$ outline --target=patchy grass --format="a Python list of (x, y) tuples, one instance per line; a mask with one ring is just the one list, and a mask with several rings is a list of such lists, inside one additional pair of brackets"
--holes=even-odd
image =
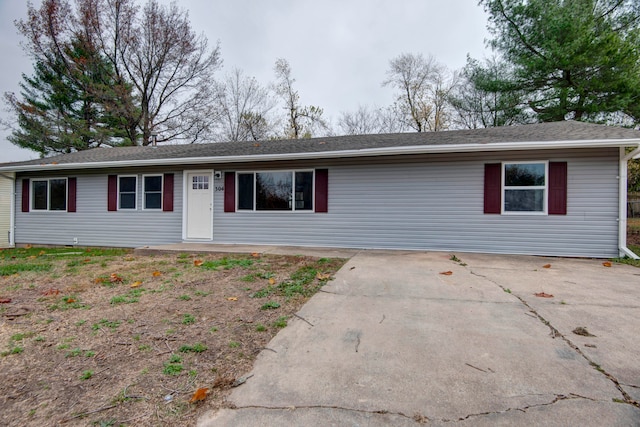
[[(255, 357), (288, 320), (343, 264), (344, 260), (298, 256), (237, 255), (209, 254), (196, 256), (190, 253), (142, 256), (124, 249), (47, 248), (0, 249), (0, 271), (8, 273), (0, 276), (0, 299), (10, 301), (0, 305), (0, 362), (3, 367), (3, 380), (0, 384), (0, 396), (20, 396), (6, 401), (0, 414), (0, 425), (50, 425), (62, 423), (67, 426), (106, 425), (164, 426), (193, 425), (199, 416), (222, 405), (233, 381), (249, 372)], [(189, 404), (192, 393), (202, 386), (211, 390), (205, 402)]]

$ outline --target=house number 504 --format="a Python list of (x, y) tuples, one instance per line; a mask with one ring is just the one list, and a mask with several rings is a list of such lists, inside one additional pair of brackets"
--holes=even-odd
[(223, 191), (224, 189), (224, 187), (222, 186), (215, 186), (215, 191)]

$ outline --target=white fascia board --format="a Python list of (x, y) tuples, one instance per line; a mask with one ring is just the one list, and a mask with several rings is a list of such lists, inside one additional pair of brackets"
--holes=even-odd
[(298, 160), (344, 158), (350, 158), (376, 156), (458, 153), (507, 151), (512, 150), (529, 150), (579, 148), (618, 147), (640, 146), (640, 139), (633, 139), (556, 141), (505, 143), (488, 143), (408, 146), (317, 152), (228, 156), (190, 157), (97, 162), (75, 163), (56, 163), (19, 166), (12, 166), (0, 167), (0, 172), (4, 171), (19, 172), (53, 170), (115, 168), (146, 166), (187, 165), (210, 164), (223, 164), (247, 162), (262, 162), (284, 160)]

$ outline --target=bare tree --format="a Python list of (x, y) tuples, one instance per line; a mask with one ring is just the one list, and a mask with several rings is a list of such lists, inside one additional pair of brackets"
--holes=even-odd
[(269, 138), (272, 133), (273, 126), (270, 122), (269, 115), (274, 105), (274, 101), (268, 90), (260, 85), (254, 77), (245, 77), (240, 69), (234, 69), (224, 80), (216, 85), (216, 98), (218, 117), (215, 133), (215, 139), (223, 141), (262, 140)]
[(366, 106), (359, 106), (357, 110), (353, 112), (342, 112), (338, 120), (338, 127), (341, 134), (351, 135), (366, 134), (391, 133), (403, 132), (407, 130), (407, 127), (395, 108), (391, 107), (381, 108), (376, 107), (370, 108)]
[(43, 22), (36, 19), (35, 9), (31, 8), (28, 21), (19, 21), (18, 27), (28, 40), (32, 52), (46, 56), (61, 49), (61, 41), (80, 35), (97, 47), (103, 57), (110, 63), (113, 70), (112, 80), (130, 91), (122, 90), (122, 96), (131, 100), (113, 106), (114, 112), (120, 115), (128, 128), (131, 139), (144, 145), (150, 142), (152, 133), (159, 136), (158, 140), (180, 140), (194, 142), (208, 135), (210, 123), (209, 117), (214, 110), (213, 72), (221, 65), (219, 46), (210, 49), (205, 35), (198, 35), (192, 30), (187, 12), (176, 4), (162, 5), (156, 0), (148, 0), (141, 8), (136, 0), (74, 0), (74, 6), (67, 0), (46, 0), (41, 8), (45, 10), (54, 8), (58, 11), (50, 21)]
[(383, 82), (383, 86), (388, 86), (397, 90), (394, 107), (402, 116), (406, 125), (418, 132), (443, 130), (447, 128), (449, 124), (447, 113), (447, 94), (455, 84), (455, 78), (449, 73), (445, 67), (438, 63), (433, 56), (425, 57), (421, 54), (416, 55), (404, 53), (390, 61), (387, 73), (387, 79)]
[[(138, 20), (126, 22), (125, 27), (121, 32), (122, 42), (118, 46), (121, 62), (120, 66), (126, 70), (126, 75), (135, 87), (141, 103), (141, 116), (139, 125), (143, 136), (143, 144), (147, 144), (150, 140), (152, 132), (161, 135), (160, 140), (183, 139), (193, 143), (201, 138), (208, 130), (207, 116), (213, 107), (213, 73), (221, 63), (218, 46), (209, 51), (207, 38), (203, 35), (196, 35), (191, 28), (187, 11), (179, 8), (175, 2), (168, 6), (160, 5), (157, 0), (149, 0), (144, 7)], [(129, 0), (105, 0), (111, 2), (123, 2)]]
[(476, 60), (468, 57), (466, 66), (461, 70), (459, 83), (449, 95), (449, 102), (454, 110), (453, 121), (457, 127), (472, 129), (499, 126), (506, 126), (521, 123), (526, 123), (534, 121), (532, 111), (528, 108), (524, 99), (523, 92), (514, 90), (507, 90), (512, 72), (511, 68), (505, 63), (495, 58), (485, 60), (483, 64)]
[(291, 68), (287, 60), (281, 58), (276, 60), (274, 70), (276, 75), (275, 92), (284, 101), (287, 112), (287, 116), (285, 130), (285, 138), (292, 139), (307, 138), (313, 135), (314, 130), (321, 129), (328, 130), (328, 125), (322, 117), (323, 112), (322, 108), (315, 106), (304, 106), (300, 104), (299, 95), (297, 91), (293, 88), (294, 79), (291, 74)]

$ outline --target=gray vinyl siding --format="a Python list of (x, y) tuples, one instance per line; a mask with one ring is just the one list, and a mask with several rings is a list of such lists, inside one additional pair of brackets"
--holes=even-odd
[[(17, 184), (16, 211), (16, 243), (63, 245), (74, 245), (73, 237), (77, 237), (79, 246), (100, 246), (135, 247), (180, 242), (182, 238), (182, 172), (178, 170), (169, 171), (129, 169), (121, 171), (106, 171), (94, 173), (56, 173), (55, 177), (77, 177), (77, 212), (21, 212), (22, 183), (19, 178)], [(172, 212), (164, 212), (160, 210), (142, 210), (142, 174), (174, 173), (174, 208)], [(134, 175), (138, 174), (137, 210), (107, 211), (107, 174)], [(33, 175), (23, 176), (32, 179)]]
[[(618, 224), (618, 149), (590, 149), (586, 150), (494, 153), (432, 156), (420, 161), (408, 162), (402, 159), (371, 159), (359, 163), (351, 161), (315, 165), (329, 168), (329, 212), (324, 214), (301, 212), (247, 212), (223, 213), (223, 192), (214, 192), (214, 242), (369, 248), (411, 249), (597, 257), (618, 256), (617, 228)], [(483, 213), (484, 163), (533, 160), (568, 161), (568, 190), (567, 215), (500, 215)]]
[[(224, 179), (214, 180), (213, 243), (224, 243), (431, 250), (595, 257), (613, 257), (618, 255), (618, 148), (588, 149), (402, 156), (251, 164), (186, 166), (165, 171), (157, 168), (71, 172), (55, 176), (77, 176), (77, 212), (21, 212), (21, 177), (33, 178), (36, 174), (20, 174), (16, 183), (16, 243), (71, 245), (77, 236), (79, 245), (136, 247), (181, 242), (183, 225), (183, 170), (249, 171), (327, 168), (329, 172), (328, 213), (298, 212), (224, 212)], [(568, 165), (568, 192), (567, 215), (500, 215), (483, 213), (485, 162), (536, 161), (566, 161)], [(146, 174), (153, 173), (174, 172), (174, 212), (150, 211), (107, 211), (107, 174)], [(142, 206), (142, 193), (138, 191), (138, 207)]]

